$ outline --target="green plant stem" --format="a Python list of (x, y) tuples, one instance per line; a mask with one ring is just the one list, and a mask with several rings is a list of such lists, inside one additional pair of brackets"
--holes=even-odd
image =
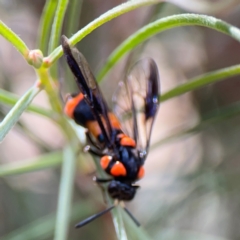
[[(87, 35), (100, 26), (109, 21), (123, 14), (133, 10), (140, 7), (153, 4), (156, 4), (162, 1), (158, 0), (133, 0), (122, 4), (114, 8), (103, 14), (83, 28), (71, 37), (69, 40), (70, 45), (73, 46)], [(45, 58), (44, 62), (44, 66), (46, 67), (50, 66), (59, 58), (60, 58), (63, 53), (62, 48), (63, 47), (59, 46), (47, 57)]]
[(19, 100), (9, 112), (5, 117), (0, 124), (0, 142), (3, 140), (6, 135), (16, 123), (20, 117), (22, 113), (26, 110), (29, 105), (34, 98), (41, 90), (37, 84), (36, 84), (26, 92)]
[(39, 77), (41, 83), (44, 87), (45, 91), (46, 91), (49, 98), (49, 101), (54, 111), (55, 111), (58, 113), (62, 113), (62, 108), (59, 97), (57, 91), (56, 85), (53, 80), (49, 73), (49, 70), (42, 67), (41, 68), (36, 70)]
[(21, 40), (19, 36), (16, 34), (1, 21), (0, 22), (0, 35), (1, 35), (13, 45), (22, 55), (27, 61), (28, 58), (29, 50), (25, 43)]
[(53, 110), (57, 113), (57, 117), (56, 119), (57, 123), (61, 126), (61, 129), (64, 133), (68, 140), (70, 140), (77, 136), (76, 135), (72, 128), (68, 123), (66, 118), (64, 116), (63, 118), (62, 108), (62, 104), (61, 104), (57, 88), (56, 89), (56, 85), (53, 81), (49, 73), (48, 69), (41, 67), (42, 68), (36, 70), (39, 77), (41, 83), (44, 87), (46, 91), (51, 105)]
[(41, 16), (40, 24), (39, 28), (39, 32), (38, 37), (39, 35), (38, 41), (38, 45), (39, 49), (43, 52), (44, 55), (47, 54), (48, 45), (49, 41), (49, 37), (50, 31), (52, 24), (53, 20), (57, 5), (57, 0), (47, 0), (44, 7), (43, 12)]
[(53, 167), (58, 166), (62, 163), (62, 152), (58, 151), (57, 152), (53, 152), (46, 154), (40, 156), (33, 159), (26, 160), (26, 161), (10, 163), (8, 164), (0, 165), (0, 177), (3, 177), (11, 175), (22, 174), (29, 172), (31, 172)]
[(71, 145), (70, 144), (65, 147), (64, 152), (63, 159), (62, 172), (61, 177), (59, 194), (58, 203), (57, 215), (54, 240), (67, 240), (68, 238), (68, 227), (70, 219), (70, 214), (72, 198), (73, 193), (74, 181), (75, 171), (76, 159), (75, 152)]
[(236, 65), (234, 66), (233, 66), (214, 71), (202, 75), (192, 79), (185, 83), (170, 90), (165, 93), (160, 97), (161, 101), (162, 102), (167, 100), (185, 93), (190, 91), (195, 90), (206, 85), (223, 80), (224, 79), (235, 76), (240, 74), (240, 65)]
[(122, 210), (120, 206), (115, 207), (112, 211), (113, 213), (112, 212), (113, 217), (113, 221), (117, 236), (119, 240), (128, 240), (127, 234), (124, 226), (121, 210)]
[(141, 43), (145, 41), (156, 34), (160, 33), (166, 30), (171, 29), (175, 27), (195, 25), (207, 27), (223, 33), (228, 35), (240, 42), (240, 30), (237, 28), (219, 19), (212, 17), (204, 15), (192, 14), (181, 14), (163, 18), (153, 22), (147, 25), (136, 32), (128, 38), (118, 47), (112, 53), (107, 60), (105, 64), (97, 76), (99, 83), (103, 78), (114, 65), (128, 52), (134, 48)]

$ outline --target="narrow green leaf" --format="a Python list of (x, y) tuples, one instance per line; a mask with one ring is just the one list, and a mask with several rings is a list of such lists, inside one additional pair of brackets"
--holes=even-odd
[[(165, 93), (160, 96), (161, 102), (162, 102), (190, 91), (195, 90), (206, 85), (223, 80), (227, 78), (235, 76), (240, 74), (240, 65), (233, 66), (214, 71), (204, 74), (193, 79), (183, 84), (172, 89)], [(152, 145), (152, 148), (155, 148), (167, 142), (175, 139), (184, 135), (193, 133), (198, 131), (210, 125), (234, 116), (239, 113), (239, 105), (234, 104), (223, 110), (218, 109), (217, 114), (213, 114), (210, 118), (208, 117), (204, 117), (204, 121), (201, 122), (195, 126), (189, 129), (174, 133), (156, 143), (156, 144)]]
[(72, 197), (73, 193), (74, 181), (75, 172), (76, 158), (75, 153), (71, 146), (69, 145), (67, 146), (66, 146), (64, 150), (63, 161), (61, 178), (59, 195), (58, 202), (57, 216), (56, 223), (55, 234), (54, 239), (57, 240), (67, 240), (68, 238), (68, 227), (70, 219), (70, 213)]
[(52, 27), (50, 40), (49, 45), (48, 53), (51, 53), (59, 44), (60, 37), (63, 21), (67, 6), (68, 2), (68, 0), (58, 0), (57, 7), (54, 18)]
[[(1, 237), (1, 240), (41, 240), (50, 238), (53, 234), (55, 223), (56, 218), (55, 213), (54, 214), (50, 214), (35, 221), (12, 232), (5, 236)], [(79, 220), (79, 216), (84, 215), (88, 215), (93, 212), (91, 211), (98, 210), (93, 207), (94, 206), (89, 206), (89, 203), (85, 202), (81, 202), (81, 204), (75, 204), (72, 209), (71, 214), (71, 221), (75, 221)]]
[[(128, 215), (122, 210), (123, 214), (123, 218), (127, 229), (131, 237), (130, 239), (147, 240), (151, 240), (151, 237), (147, 234), (142, 226), (138, 227)], [(140, 220), (141, 222), (141, 219)]]
[(234, 9), (234, 4), (236, 7), (239, 3), (238, 1), (232, 0), (220, 0), (216, 2), (211, 1), (207, 0), (196, 1), (188, 0), (181, 1), (171, 0), (166, 1), (169, 2), (189, 12), (193, 12), (202, 13), (210, 15), (215, 15), (220, 14), (226, 11), (227, 8), (229, 12), (232, 9)]
[(162, 102), (185, 93), (199, 88), (209, 84), (223, 80), (227, 78), (235, 76), (240, 74), (240, 65), (236, 65), (234, 66), (233, 66), (214, 71), (207, 73), (192, 79), (185, 83), (172, 89), (165, 93), (160, 97), (161, 101)]
[(202, 117), (202, 121), (201, 124), (207, 123), (207, 125), (210, 124), (216, 123), (231, 118), (239, 116), (240, 112), (240, 102), (236, 102), (236, 103), (231, 104), (227, 106), (219, 108), (218, 109), (206, 114)]
[(3, 140), (7, 133), (8, 133), (18, 120), (23, 112), (25, 111), (31, 102), (34, 98), (41, 90), (37, 85), (36, 83), (32, 88), (27, 91), (19, 100), (5, 117), (0, 124), (0, 142)]
[(192, 231), (175, 228), (162, 228), (164, 229), (160, 229), (160, 230), (156, 235), (156, 239), (164, 239), (171, 240), (175, 239), (182, 240), (220, 240), (230, 240), (229, 238), (225, 238), (218, 236), (210, 235), (212, 234), (203, 233), (200, 231)]
[[(160, 0), (131, 0), (133, 1), (128, 1), (114, 8), (103, 14), (98, 18), (93, 21), (79, 31), (70, 38), (69, 41), (72, 47), (74, 45), (94, 30), (105, 23), (117, 17), (135, 9), (140, 7), (158, 3), (162, 1)], [(45, 64), (46, 66), (50, 66), (63, 54), (61, 45), (60, 47), (59, 45), (45, 60)]]
[[(2, 103), (13, 106), (12, 105), (16, 104), (16, 103), (19, 99), (20, 98), (16, 95), (12, 93), (2, 89), (0, 89), (0, 103)], [(28, 111), (36, 113), (50, 118), (53, 118), (53, 112), (49, 110), (33, 105), (31, 105), (27, 107), (27, 109)]]
[(172, 133), (168, 136), (151, 145), (151, 149), (154, 149), (170, 141), (175, 140), (185, 135), (197, 133), (203, 130), (216, 124), (218, 124), (229, 119), (239, 116), (240, 112), (240, 102), (237, 102), (226, 107), (220, 108), (215, 111), (214, 111), (209, 114), (204, 115), (202, 119), (199, 123), (194, 126), (187, 129), (182, 129), (180, 130), (176, 129), (174, 133)]
[[(62, 26), (64, 18), (65, 13), (67, 8), (68, 0), (58, 0), (57, 8), (53, 22), (50, 39), (49, 43), (48, 54), (49, 54), (59, 45), (61, 32), (62, 30)], [(57, 80), (58, 79), (58, 75), (57, 66), (55, 63), (51, 68), (50, 70), (53, 77), (53, 80)]]
[(83, 0), (72, 0), (69, 3), (67, 14), (67, 20), (66, 35), (69, 36), (70, 36), (76, 32), (78, 28), (80, 20), (82, 5)]
[(38, 133), (33, 132), (28, 126), (27, 122), (26, 124), (22, 119), (19, 119), (15, 126), (17, 131), (24, 136), (30, 140), (34, 145), (38, 146), (39, 151), (45, 153), (52, 151), (52, 146), (51, 146), (44, 140), (38, 135)]
[[(69, 3), (67, 13), (65, 18), (66, 20), (64, 23), (64, 31), (65, 35), (70, 36), (71, 36), (76, 32), (78, 31), (78, 27), (79, 27), (83, 1), (81, 0), (71, 0)], [(72, 77), (72, 73), (69, 67), (65, 64), (64, 63), (64, 67), (63, 71), (65, 74), (65, 79), (71, 79)], [(73, 81), (67, 84), (71, 88), (69, 89), (74, 89)]]
[(38, 40), (38, 44), (39, 50), (40, 48), (44, 55), (47, 54), (48, 45), (49, 41), (49, 37), (52, 24), (53, 20), (57, 5), (57, 0), (47, 0), (44, 7), (41, 17), (39, 29)]
[(160, 33), (164, 31), (175, 27), (195, 25), (207, 27), (223, 33), (228, 35), (240, 42), (240, 30), (237, 28), (219, 19), (212, 17), (204, 15), (192, 14), (181, 14), (163, 18), (153, 22), (147, 25), (136, 32), (124, 41), (121, 45), (117, 47), (109, 57), (97, 77), (99, 83), (103, 78), (114, 65), (128, 52), (134, 48), (141, 43), (145, 41), (156, 34)]
[(1, 35), (7, 40), (22, 54), (25, 59), (29, 58), (28, 57), (29, 50), (26, 45), (20, 38), (17, 34), (16, 34), (9, 28), (0, 20), (0, 35)]
[(33, 159), (26, 160), (26, 161), (11, 163), (3, 165), (0, 165), (0, 177), (3, 177), (11, 175), (22, 174), (29, 172), (31, 172), (53, 167), (58, 166), (62, 163), (62, 152), (58, 151), (56, 152), (49, 153), (47, 154), (41, 155)]

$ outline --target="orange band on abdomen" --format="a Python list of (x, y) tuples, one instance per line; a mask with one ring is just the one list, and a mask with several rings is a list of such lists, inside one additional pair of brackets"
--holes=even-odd
[[(86, 122), (86, 128), (90, 131), (92, 135), (94, 135), (95, 138), (97, 138), (102, 132), (97, 121), (96, 120), (94, 121), (90, 121)], [(118, 120), (114, 114), (112, 113), (108, 113), (108, 118), (109, 116), (110, 123), (113, 129), (121, 130), (120, 129), (120, 124)], [(103, 124), (106, 130), (107, 130), (107, 128), (105, 120), (101, 117)]]
[(109, 112), (108, 115), (111, 125), (114, 129), (119, 130), (121, 129), (121, 125), (119, 121), (115, 115), (111, 112)]
[(87, 121), (86, 123), (86, 127), (92, 135), (96, 138), (98, 138), (98, 136), (102, 133), (98, 123), (95, 119), (95, 121)]
[(100, 161), (100, 163), (101, 167), (105, 170), (108, 166), (112, 158), (113, 157), (109, 156), (106, 155), (102, 157)]
[(143, 166), (142, 165), (139, 169), (138, 173), (138, 177), (139, 179), (143, 177), (145, 172), (145, 171)]
[(135, 140), (125, 135), (125, 136), (122, 137), (120, 141), (120, 144), (123, 146), (136, 147), (136, 144)]
[(112, 167), (110, 171), (111, 175), (115, 177), (124, 176), (126, 176), (127, 172), (125, 167), (124, 166), (121, 162), (117, 161)]

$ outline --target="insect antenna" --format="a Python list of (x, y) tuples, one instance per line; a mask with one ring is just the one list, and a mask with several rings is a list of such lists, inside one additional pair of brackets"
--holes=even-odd
[(123, 208), (125, 211), (130, 217), (139, 228), (141, 224), (138, 222), (138, 221), (126, 207), (124, 206)]
[(101, 212), (91, 216), (88, 218), (80, 222), (75, 225), (75, 228), (79, 228), (82, 227), (87, 224), (91, 222), (97, 218), (112, 210), (115, 206), (116, 205), (112, 205), (112, 206), (106, 209)]

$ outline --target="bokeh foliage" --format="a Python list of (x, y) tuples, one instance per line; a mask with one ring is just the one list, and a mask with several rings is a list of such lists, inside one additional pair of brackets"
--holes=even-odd
[[(238, 166), (240, 150), (238, 146), (240, 105), (237, 91), (239, 84), (237, 80), (240, 73), (239, 54), (240, 29), (234, 25), (240, 24), (234, 17), (239, 11), (239, 4), (232, 0), (213, 2), (209, 1), (179, 1), (135, 0), (125, 2), (113, 1), (101, 5), (95, 1), (91, 3), (74, 0), (47, 0), (44, 5), (37, 1), (35, 8), (26, 0), (20, 4), (19, 10), (30, 9), (32, 14), (36, 13), (39, 27), (32, 33), (36, 38), (33, 51), (25, 36), (10, 28), (3, 20), (9, 21), (18, 11), (9, 16), (4, 15), (0, 24), (0, 33), (6, 42), (15, 47), (34, 73), (36, 79), (18, 98), (10, 84), (14, 85), (18, 79), (10, 79), (12, 75), (1, 67), (0, 83), (2, 87), (0, 91), (1, 114), (0, 137), (3, 146), (12, 131), (21, 131), (22, 138), (27, 137), (38, 150), (32, 158), (9, 161), (5, 161), (6, 152), (14, 152), (15, 140), (10, 137), (10, 147), (2, 152), (0, 170), (0, 204), (1, 220), (0, 235), (3, 240), (24, 239), (85, 239), (129, 239), (239, 239), (240, 233), (238, 229), (239, 216), (236, 214), (240, 207), (239, 203)], [(65, 63), (58, 61), (62, 55), (62, 49), (59, 45), (61, 33), (69, 37), (70, 44), (74, 46), (79, 43), (79, 47), (88, 58), (93, 66), (102, 66), (96, 75), (104, 89), (125, 76), (120, 65), (135, 60), (144, 52), (152, 53), (159, 66), (163, 90), (161, 101), (164, 109), (165, 101), (179, 103), (172, 110), (187, 117), (163, 136), (157, 122), (154, 133), (155, 137), (151, 150), (155, 156), (168, 159), (168, 164), (160, 169), (158, 163), (152, 165), (154, 169), (146, 178), (146, 182), (137, 199), (129, 205), (145, 227), (137, 228), (119, 207), (112, 214), (113, 220), (107, 216), (80, 230), (73, 230), (74, 223), (104, 208), (101, 192), (92, 184), (91, 177), (96, 168), (101, 175), (97, 158), (93, 162), (90, 156), (81, 153), (84, 133), (61, 113), (63, 105), (59, 93), (61, 85), (72, 90), (71, 78)], [(56, 141), (56, 146), (49, 145), (48, 141), (33, 131), (21, 118), (26, 112), (53, 123), (59, 131), (50, 141)], [(187, 51), (195, 46), (196, 58), (205, 58), (197, 67), (188, 60)], [(47, 108), (31, 102), (44, 92), (48, 101)], [(171, 76), (172, 71), (182, 79), (169, 88), (164, 88)], [(11, 1), (7, 4), (3, 2), (1, 13), (13, 6), (17, 2)], [(46, 181), (48, 188), (44, 188), (40, 181), (35, 182), (36, 177), (44, 181), (44, 176), (50, 176)], [(171, 122), (164, 113), (171, 110), (160, 110), (159, 115)], [(33, 128), (47, 128), (44, 124), (37, 125), (33, 120)], [(219, 85), (231, 81), (236, 84), (232, 87)], [(167, 57), (164, 64), (158, 59), (161, 54)], [(120, 77), (113, 80), (114, 72), (119, 72)], [(179, 165), (174, 162), (182, 158), (186, 159)], [(185, 93), (192, 93), (191, 97), (184, 99)], [(20, 181), (25, 182), (25, 187), (18, 186)], [(161, 151), (165, 146), (174, 150)], [(161, 53), (162, 46), (166, 47), (165, 54)], [(190, 105), (185, 109), (186, 99)], [(234, 47), (224, 48), (224, 44)], [(226, 35), (223, 41), (217, 40)], [(1, 54), (5, 49), (0, 46)], [(29, 152), (28, 147), (22, 151)], [(10, 68), (16, 67), (14, 62)], [(169, 156), (169, 152), (177, 154)], [(200, 30), (197, 25), (205, 28)], [(59, 135), (63, 140), (57, 140)]]

